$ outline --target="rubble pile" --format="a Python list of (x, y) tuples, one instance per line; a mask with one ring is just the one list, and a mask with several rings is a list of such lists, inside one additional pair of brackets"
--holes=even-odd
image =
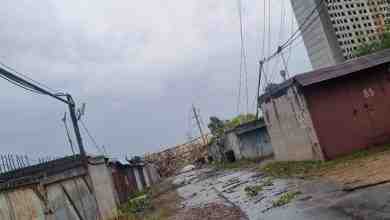
[(158, 169), (159, 174), (163, 177), (168, 177), (173, 175), (187, 165), (192, 164), (196, 164), (200, 162), (205, 161), (207, 157), (207, 146), (204, 145), (201, 138), (197, 138), (193, 140), (184, 144), (170, 148), (160, 152), (156, 153), (149, 154), (145, 156), (145, 160), (156, 165)]

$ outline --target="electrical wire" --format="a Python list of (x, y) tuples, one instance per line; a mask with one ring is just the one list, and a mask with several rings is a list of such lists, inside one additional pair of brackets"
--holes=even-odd
[[(271, 52), (272, 39), (270, 38), (272, 37), (271, 30), (271, 0), (268, 0), (267, 3), (267, 18), (268, 16), (267, 22), (267, 26), (268, 30), (267, 31), (268, 35), (267, 50), (267, 56), (269, 56)], [(269, 74), (270, 65), (267, 63), (265, 64), (266, 70), (266, 74)], [(269, 84), (270, 82), (266, 83)]]
[[(314, 8), (304, 20), (300, 26), (297, 29), (288, 39), (285, 43), (281, 45), (282, 49), (285, 45), (288, 45), (292, 39), (293, 40), (300, 33), (302, 29), (306, 24), (309, 20), (314, 14), (322, 5), (324, 1), (325, 0), (321, 0)], [(319, 14), (318, 15), (319, 17)]]
[(280, 19), (281, 17), (280, 21), (279, 32), (279, 39), (278, 43), (279, 45), (282, 41), (282, 39), (284, 35), (284, 29), (286, 17), (286, 16), (285, 12), (286, 14), (285, 0), (281, 0), (281, 10), (280, 15), (281, 13)]
[[(240, 13), (240, 18), (241, 22), (240, 21), (242, 28), (241, 27), (242, 43), (242, 50), (244, 70), (245, 84), (245, 92), (246, 110), (246, 114), (250, 113), (249, 112), (249, 94), (248, 79), (248, 75), (247, 56), (247, 52), (244, 35), (245, 27), (242, 21), (242, 13)], [(240, 4), (240, 12), (243, 10), (242, 4), (241, 0), (239, 0)]]
[(24, 89), (28, 91), (36, 94), (45, 95), (47, 95), (38, 90), (32, 86), (25, 82), (19, 79), (11, 73), (4, 69), (0, 69), (0, 77), (6, 80), (12, 84)]
[[(303, 33), (306, 32), (307, 29), (319, 18), (320, 14), (321, 7), (324, 1), (325, 0), (321, 0), (314, 8), (304, 20), (300, 26), (298, 28), (283, 44), (278, 47), (277, 51), (268, 57), (264, 59), (264, 62), (268, 62), (272, 59), (276, 57), (280, 52), (288, 47), (292, 44), (300, 37), (299, 33)], [(318, 14), (310, 21), (309, 21), (316, 11), (318, 11)]]
[[(289, 31), (291, 31), (290, 35), (292, 35), (294, 30), (294, 19), (292, 14), (291, 14), (287, 17), (290, 19), (290, 27)], [(287, 64), (288, 66), (291, 57), (292, 49), (294, 47), (290, 46), (288, 52)], [(293, 11), (292, 6), (290, 1), (291, 10), (290, 11), (292, 12)]]
[(22, 88), (27, 91), (31, 93), (40, 95), (44, 95), (44, 94), (38, 91), (25, 86), (20, 83), (14, 81), (8, 78), (0, 73), (0, 78), (2, 78), (6, 80), (12, 84), (18, 87)]
[(44, 84), (33, 79), (25, 74), (22, 73), (13, 68), (8, 65), (7, 65), (0, 61), (0, 65), (11, 71), (15, 74), (17, 74), (31, 81), (52, 92), (52, 93), (56, 93), (59, 91), (56, 91), (53, 89)]
[(63, 119), (62, 117), (62, 121), (63, 121), (66, 133), (66, 136), (72, 151), (73, 155), (75, 155), (75, 152), (72, 139), (70, 133), (67, 122), (66, 112), (65, 113)]
[(246, 112), (248, 115), (249, 109), (249, 97), (248, 78), (247, 57), (247, 53), (245, 44), (244, 29), (243, 19), (242, 15), (242, 11), (243, 9), (241, 0), (237, 0), (237, 5), (239, 18), (240, 30), (240, 41), (241, 47), (240, 68), (240, 72), (239, 77), (240, 75), (239, 84), (238, 98), (237, 107), (237, 112), (240, 113), (241, 97), (242, 97), (241, 93), (242, 87), (242, 78), (244, 78), (244, 86), (245, 92), (244, 96), (246, 103)]
[(18, 75), (13, 73), (12, 71), (5, 69), (7, 68), (0, 67), (0, 77), (6, 80), (12, 84), (32, 93), (43, 95), (46, 95), (56, 99), (67, 104), (71, 104), (68, 101), (62, 98), (58, 94), (54, 94), (47, 90), (42, 88), (41, 87), (34, 84), (31, 80), (29, 81)]
[(106, 152), (105, 152), (98, 146), (97, 142), (93, 136), (91, 134), (89, 130), (81, 118), (79, 120), (88, 137), (89, 137), (92, 142), (97, 150), (101, 153), (104, 154), (106, 154)]

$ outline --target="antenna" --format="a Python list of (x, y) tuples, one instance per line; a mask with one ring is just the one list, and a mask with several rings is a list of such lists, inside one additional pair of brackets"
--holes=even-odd
[(86, 103), (82, 103), (82, 105), (79, 109), (78, 107), (77, 113), (78, 115), (77, 114), (77, 119), (80, 120), (81, 118), (85, 113)]

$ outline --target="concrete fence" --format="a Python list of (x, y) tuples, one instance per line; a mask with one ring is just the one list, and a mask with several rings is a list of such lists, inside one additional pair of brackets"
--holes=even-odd
[(159, 177), (154, 165), (141, 162), (136, 164), (127, 163), (123, 164), (110, 162), (109, 158), (101, 157), (89, 157), (87, 165), (76, 155), (14, 170), (0, 174), (0, 220), (106, 220), (115, 217), (117, 213), (118, 206), (127, 201), (129, 196), (134, 192), (143, 190), (159, 181)]

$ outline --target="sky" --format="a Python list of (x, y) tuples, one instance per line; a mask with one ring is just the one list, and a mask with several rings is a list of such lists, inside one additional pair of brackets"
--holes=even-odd
[[(205, 128), (210, 115), (227, 119), (246, 111), (245, 98), (241, 98), (240, 110), (237, 109), (241, 53), (239, 17), (236, 0), (221, 1), (217, 0), (155, 0), (133, 1), (81, 0), (56, 1), (52, 0), (3, 0), (0, 10), (0, 62), (58, 91), (72, 94), (78, 104), (87, 103), (83, 120), (99, 145), (104, 145), (110, 155), (118, 157), (144, 154), (185, 142), (189, 135), (198, 136), (195, 125), (190, 113), (192, 103), (198, 108)], [(0, 79), (0, 118), (2, 126), (0, 126), (1, 153), (26, 154), (32, 157), (67, 155), (71, 153), (61, 119), (68, 106), (47, 96), (31, 94)], [(243, 10), (244, 40), (247, 51), (249, 102), (249, 112), (255, 112), (258, 61), (262, 58), (262, 39), (266, 36), (272, 36), (265, 41), (274, 51), (279, 43), (297, 26), (290, 22), (293, 17), (288, 0), (272, 0), (271, 11), (271, 35), (263, 34), (263, 1), (242, 0)], [(311, 67), (303, 44), (298, 44), (291, 50), (288, 71), (293, 74), (309, 71)], [(276, 76), (282, 65), (276, 59), (266, 67), (267, 74)], [(84, 131), (83, 136), (87, 151), (94, 154), (99, 153)], [(284, 4), (288, 15), (281, 30), (281, 10)]]

